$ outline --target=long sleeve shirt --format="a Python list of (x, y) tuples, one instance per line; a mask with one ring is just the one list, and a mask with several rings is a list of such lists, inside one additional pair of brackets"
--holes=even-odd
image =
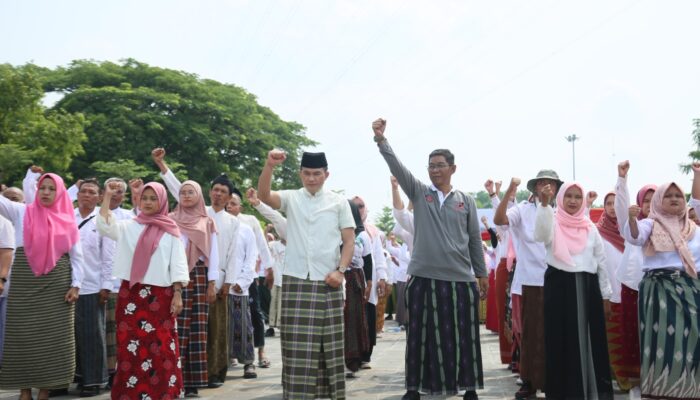
[(111, 270), (111, 266), (107, 267), (104, 262), (103, 250), (104, 237), (97, 232), (95, 219), (100, 207), (96, 207), (90, 214), (83, 218), (78, 208), (74, 209), (76, 222), (79, 227), (80, 240), (82, 247), (85, 263), (84, 276), (80, 293), (83, 294), (93, 294), (98, 293), (102, 289), (112, 290), (113, 286)]
[[(252, 229), (244, 224), (240, 224), (236, 234), (235, 260), (231, 270), (227, 270), (225, 282), (232, 285), (229, 294), (237, 296), (247, 296), (249, 292), (249, 288), (255, 279), (256, 275), (255, 267), (258, 259), (257, 247)], [(235, 293), (233, 286), (238, 285), (241, 289), (241, 293)]]
[[(0, 195), (0, 215), (11, 221), (15, 231), (15, 244), (17, 248), (24, 247), (24, 228), (23, 223), (27, 205), (14, 202)], [(78, 240), (69, 251), (71, 266), (71, 287), (81, 287), (85, 268), (81, 242)]]
[[(102, 247), (102, 260), (103, 270), (112, 278), (112, 285), (110, 289), (112, 293), (118, 293), (121, 285), (121, 279), (115, 278), (112, 273), (114, 261), (114, 256), (116, 249), (116, 241), (115, 241), (108, 237), (103, 236)], [(112, 216), (118, 220), (132, 220), (135, 216), (134, 210), (128, 210), (121, 207), (116, 208), (111, 210)]]
[(387, 247), (388, 252), (398, 261), (399, 265), (397, 267), (392, 261), (392, 265), (394, 265), (394, 274), (393, 274), (395, 282), (406, 282), (408, 277), (407, 276), (408, 265), (409, 265), (411, 258), (410, 252), (406, 243), (399, 246), (394, 246), (388, 242)]
[(413, 201), (415, 232), (414, 247), (408, 271), (409, 275), (440, 280), (462, 282), (474, 282), (476, 277), (488, 277), (483, 255), (483, 251), (475, 200), (461, 191), (453, 190), (446, 195), (440, 191), (419, 181), (398, 159), (386, 140), (378, 144), (380, 152), (405, 193)]
[[(155, 251), (151, 257), (147, 271), (142, 281), (143, 284), (164, 287), (170, 286), (175, 282), (180, 282), (185, 285), (189, 282), (189, 269), (185, 252), (185, 248), (182, 241), (168, 233), (164, 233)], [(129, 281), (131, 277), (131, 267), (136, 246), (145, 226), (133, 220), (116, 220), (113, 216), (107, 221), (102, 215), (98, 215), (96, 219), (98, 232), (107, 237), (117, 242), (112, 273), (114, 277)]]
[[(626, 240), (625, 243), (625, 249), (620, 260), (616, 273), (617, 280), (627, 287), (636, 291), (643, 277), (643, 271), (642, 264), (644, 258), (642, 248)], [(631, 204), (626, 178), (618, 177), (615, 189), (615, 200), (614, 205), (620, 233), (624, 238), (623, 230), (629, 219), (628, 211)]]
[[(658, 269), (675, 269), (681, 271), (685, 270), (678, 251), (657, 251), (654, 255), (650, 256), (643, 254), (642, 271), (650, 271)], [(639, 232), (637, 238), (632, 237), (628, 220), (623, 229), (623, 237), (632, 244), (638, 246), (643, 247), (649, 239), (652, 232), (653, 224), (653, 220), (647, 218), (637, 222)], [(700, 263), (700, 229), (696, 229), (694, 236), (687, 242), (688, 247), (695, 261), (697, 270)]]
[[(211, 207), (206, 207), (207, 214), (214, 220), (217, 228), (216, 240), (217, 244), (218, 270), (218, 276), (216, 280), (216, 288), (219, 289), (226, 279), (227, 272), (234, 268), (235, 261), (236, 239), (237, 233), (241, 223), (235, 217), (223, 210), (217, 212)], [(213, 260), (210, 259), (210, 264), (213, 264)]]
[(392, 212), (397, 224), (401, 226), (400, 227), (411, 235), (414, 235), (415, 231), (414, 230), (414, 217), (412, 212), (405, 208), (401, 209), (396, 209), (394, 208)]
[[(261, 201), (258, 205), (254, 207), (263, 217), (273, 224), (276, 231), (280, 238), (286, 240), (287, 220), (281, 213)], [(274, 258), (273, 261), (274, 264)]]
[(274, 285), (278, 287), (282, 287), (282, 271), (284, 267), (285, 255), (286, 249), (286, 245), (279, 240), (276, 240), (269, 243), (270, 250), (274, 263), (273, 269), (274, 279)]
[(544, 243), (547, 249), (546, 260), (547, 264), (562, 271), (574, 273), (579, 272), (583, 272), (597, 275), (601, 293), (603, 299), (609, 299), (612, 295), (612, 291), (608, 277), (603, 239), (591, 221), (585, 249), (580, 253), (571, 256), (574, 265), (570, 265), (554, 256), (552, 249), (555, 232), (554, 228), (556, 223), (554, 216), (555, 211), (549, 206), (544, 206), (539, 205), (537, 209), (536, 222), (534, 236), (536, 241)]

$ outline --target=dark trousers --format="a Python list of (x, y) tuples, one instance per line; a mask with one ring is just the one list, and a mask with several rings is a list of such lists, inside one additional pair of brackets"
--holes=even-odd
[(259, 286), (256, 279), (249, 287), (249, 296), (251, 300), (250, 309), (251, 317), (254, 330), (254, 348), (260, 348), (265, 346), (265, 329), (264, 318), (261, 311), (259, 296)]
[(265, 284), (265, 277), (259, 277), (258, 280), (259, 284), (257, 288), (259, 297), (260, 310), (263, 316), (265, 323), (269, 323), (270, 308), (271, 302), (271, 292)]

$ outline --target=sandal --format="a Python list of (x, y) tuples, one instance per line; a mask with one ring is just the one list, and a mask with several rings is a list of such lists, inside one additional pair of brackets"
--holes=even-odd
[(270, 368), (271, 364), (271, 363), (268, 358), (264, 358), (260, 360), (259, 359), (258, 367), (263, 368)]

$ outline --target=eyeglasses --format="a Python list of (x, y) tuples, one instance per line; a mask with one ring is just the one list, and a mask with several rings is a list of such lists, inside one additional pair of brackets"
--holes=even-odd
[(446, 168), (452, 165), (449, 164), (441, 163), (437, 164), (429, 164), (426, 168), (430, 171), (434, 170), (438, 170)]

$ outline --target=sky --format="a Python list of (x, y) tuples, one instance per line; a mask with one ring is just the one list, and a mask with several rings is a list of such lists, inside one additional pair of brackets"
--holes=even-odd
[(695, 147), (692, 139), (693, 119), (700, 118), (700, 54), (697, 50), (699, 1), (610, 0), (578, 2), (558, 0), (505, 1), (321, 0), (181, 1), (173, 0), (67, 1), (3, 0), (0, 5), (0, 63), (21, 64), (30, 62), (49, 67), (65, 65), (78, 58), (112, 62), (131, 57), (151, 65), (181, 70), (245, 88), (285, 120), (303, 123), (307, 136), (320, 143), (313, 151), (325, 151), (329, 162), (328, 188), (364, 197), (373, 216), (391, 202), (389, 172), (372, 139), (371, 122), (378, 117), (387, 119), (386, 136), (400, 159), (420, 179), (428, 183), (427, 156), (435, 148), (448, 148), (455, 152), (457, 169), (452, 181), (454, 188), (469, 192), (481, 191), (486, 178), (508, 182), (513, 175), (527, 181), (541, 169), (555, 169), (565, 182), (573, 179), (572, 146), (564, 137), (575, 134), (576, 177), (586, 189), (604, 193), (614, 188), (617, 162), (630, 159), (629, 190), (634, 193), (644, 184), (677, 181), (689, 192), (691, 176), (682, 174), (679, 167)]

